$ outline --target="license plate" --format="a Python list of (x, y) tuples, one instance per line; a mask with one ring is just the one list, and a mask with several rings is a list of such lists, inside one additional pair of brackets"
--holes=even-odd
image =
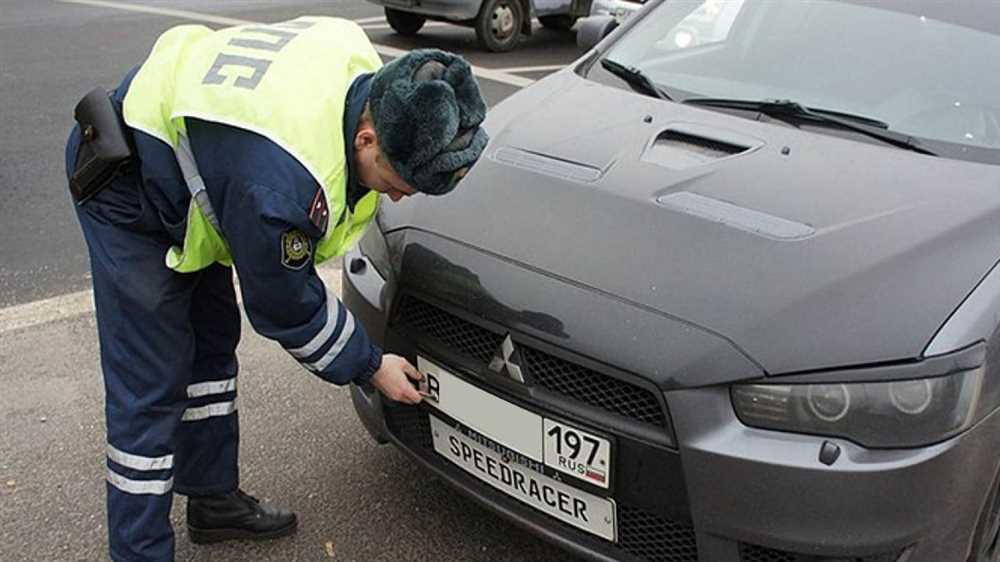
[(599, 497), (555, 480), (510, 460), (507, 456), (467, 436), (431, 414), (430, 423), (434, 447), (436, 452), (478, 479), (532, 507), (575, 527), (613, 542), (616, 540), (616, 508), (613, 500)]
[(544, 440), (544, 456), (545, 464), (555, 469), (605, 489), (609, 486), (611, 446), (608, 440), (567, 424), (546, 418), (543, 420)]
[(465, 381), (423, 357), (418, 356), (418, 368), (427, 375), (430, 398), (426, 402), (454, 419), (511, 449), (558, 471), (603, 489), (609, 489), (611, 481), (612, 453), (610, 440), (578, 427), (547, 417), (536, 414), (493, 395)]

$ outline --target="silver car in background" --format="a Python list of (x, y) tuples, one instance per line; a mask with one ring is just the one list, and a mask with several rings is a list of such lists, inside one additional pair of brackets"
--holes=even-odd
[(537, 18), (544, 27), (563, 31), (571, 29), (580, 17), (587, 16), (590, 11), (591, 0), (367, 0), (384, 7), (387, 21), (396, 32), (402, 35), (415, 35), (428, 19), (474, 27), (481, 46), (489, 51), (502, 52), (515, 48), (521, 35), (532, 35), (532, 20)]

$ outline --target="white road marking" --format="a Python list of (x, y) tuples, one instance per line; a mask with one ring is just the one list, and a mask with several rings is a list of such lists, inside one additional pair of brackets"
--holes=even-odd
[[(362, 24), (359, 26), (366, 30), (386, 30), (391, 29), (391, 25), (383, 22), (384, 23), (372, 23)], [(444, 22), (428, 22), (421, 28), (424, 29), (431, 28), (454, 27), (455, 25)], [(353, 20), (356, 22), (359, 20)]]
[[(103, 0), (56, 0), (60, 2), (93, 6), (175, 17), (197, 21), (227, 25), (242, 25), (260, 23), (252, 21), (182, 10), (163, 8), (122, 2)], [(496, 70), (476, 66), (472, 66), (473, 73), (478, 77), (497, 82), (519, 87), (524, 87), (532, 84), (534, 80)], [(405, 54), (406, 50), (373, 43), (377, 52), (382, 55), (395, 58)]]
[(79, 316), (94, 312), (93, 291), (87, 290), (62, 295), (11, 307), (0, 309), (0, 334), (68, 318)]
[(353, 20), (356, 23), (360, 25), (379, 22), (380, 23), (384, 23), (386, 20), (384, 16), (376, 16), (372, 17), (361, 18)]
[[(61, 320), (92, 314), (94, 310), (93, 290), (85, 290), (0, 309), (0, 335), (19, 330)], [(339, 296), (341, 292), (341, 268), (335, 265), (326, 265), (317, 269), (330, 292)], [(242, 303), (242, 294), (237, 289), (237, 301)], [(235, 282), (238, 289), (239, 283), (236, 277)]]
[(533, 66), (511, 67), (499, 68), (494, 70), (502, 72), (514, 74), (519, 73), (543, 72), (560, 70), (565, 68), (566, 64), (557, 64), (555, 65), (543, 65)]
[(209, 23), (215, 23), (225, 25), (243, 25), (255, 23), (251, 21), (181, 10), (110, 1), (100, 0), (57, 0), (62, 2), (130, 11), (182, 18)]

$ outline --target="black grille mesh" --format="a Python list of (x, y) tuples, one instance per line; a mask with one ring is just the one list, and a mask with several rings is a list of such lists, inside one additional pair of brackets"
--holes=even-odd
[[(697, 550), (694, 531), (692, 527), (676, 523), (641, 509), (619, 502), (617, 507), (619, 540), (617, 548), (645, 561), (652, 562), (697, 562)], [(435, 455), (431, 436), (429, 414), (417, 407), (399, 406), (386, 409), (386, 421), (390, 432), (406, 445), (426, 454)]]
[[(523, 367), (531, 374), (538, 386), (573, 399), (640, 422), (665, 427), (666, 420), (662, 407), (655, 394), (648, 390), (522, 345)], [(399, 321), (439, 341), (449, 348), (483, 363), (489, 363), (504, 337), (449, 313), (414, 297), (407, 295), (402, 299), (397, 316)]]
[(464, 354), (484, 363), (488, 363), (499, 346), (504, 336), (496, 334), (459, 318), (421, 300), (406, 295), (402, 301), (397, 314), (399, 319), (409, 325), (438, 340), (453, 350)]
[(626, 505), (618, 504), (619, 544), (621, 548), (644, 560), (652, 562), (696, 562), (698, 557), (694, 531), (692, 527), (678, 524), (646, 511)]
[(404, 443), (431, 451), (433, 450), (433, 443), (430, 426), (429, 415), (416, 407), (402, 406), (386, 408), (386, 421), (389, 430)]
[(741, 543), (740, 548), (741, 562), (897, 562), (903, 552), (886, 553), (861, 557), (829, 557), (800, 554), (768, 548), (756, 545)]
[(638, 421), (661, 426), (665, 425), (663, 411), (658, 401), (650, 391), (607, 376), (530, 348), (522, 347), (522, 356), (537, 384), (549, 390), (568, 396), (577, 400)]

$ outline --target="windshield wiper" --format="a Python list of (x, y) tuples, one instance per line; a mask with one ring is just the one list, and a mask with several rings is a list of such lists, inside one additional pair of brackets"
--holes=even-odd
[(897, 147), (936, 157), (935, 153), (925, 148), (914, 137), (890, 130), (888, 124), (869, 117), (831, 110), (808, 107), (791, 100), (750, 100), (715, 98), (689, 98), (681, 101), (685, 104), (753, 111), (786, 121), (793, 121), (809, 120), (853, 131)]
[(658, 86), (641, 70), (632, 66), (628, 66), (616, 61), (606, 58), (599, 61), (604, 69), (625, 81), (628, 85), (638, 92), (668, 101), (672, 101), (671, 96)]

